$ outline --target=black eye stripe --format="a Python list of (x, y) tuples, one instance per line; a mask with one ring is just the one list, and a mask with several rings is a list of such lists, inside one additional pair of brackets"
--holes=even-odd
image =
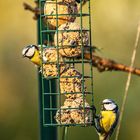
[(28, 48), (27, 50), (26, 48), (25, 54), (27, 54), (27, 52), (28, 52), (30, 48)]
[(111, 104), (111, 102), (105, 102), (107, 103), (103, 103), (106, 104)]

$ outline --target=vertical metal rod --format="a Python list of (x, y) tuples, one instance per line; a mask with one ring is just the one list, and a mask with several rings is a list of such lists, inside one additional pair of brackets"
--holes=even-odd
[[(50, 104), (50, 99), (49, 95), (44, 95), (43, 92), (49, 93), (50, 92), (49, 88), (49, 80), (45, 80), (44, 78), (42, 83), (42, 75), (40, 72), (38, 75), (39, 92), (39, 118), (40, 134), (40, 140), (57, 140), (57, 128), (55, 127), (45, 127), (44, 124), (43, 119), (44, 121), (44, 110), (43, 106), (49, 106)], [(41, 20), (40, 19), (39, 17), (37, 24), (37, 28), (38, 34), (37, 33), (38, 40), (38, 44), (41, 44), (46, 38), (43, 36), (41, 39), (40, 36), (41, 31), (40, 24), (42, 24)], [(49, 123), (50, 119), (50, 115), (51, 111), (47, 111), (46, 113), (45, 111), (45, 117), (48, 117), (46, 118), (45, 118), (45, 122)], [(54, 87), (56, 87), (56, 81), (54, 79), (51, 83), (51, 87), (53, 87), (51, 90), (51, 92), (56, 92), (56, 88), (55, 89)], [(56, 106), (56, 97), (53, 96), (52, 98), (53, 104), (52, 102), (53, 106)], [(43, 101), (44, 98), (41, 97), (46, 96), (45, 100)], [(37, 1), (40, 3), (40, 0)], [(42, 88), (43, 86), (43, 90)]]
[(68, 140), (68, 127), (64, 127), (63, 129), (62, 140)]
[[(43, 124), (43, 109), (42, 102), (43, 104), (42, 98), (43, 94), (42, 96), (42, 85), (41, 85), (42, 83), (41, 74), (39, 74), (39, 117), (40, 133), (40, 140), (57, 140), (57, 128), (55, 127), (49, 126), (51, 127), (44, 127)], [(48, 80), (44, 80), (45, 90), (46, 92), (49, 88), (49, 85)], [(45, 106), (49, 104), (50, 101), (49, 96), (50, 95), (46, 95), (49, 97), (45, 98)], [(51, 115), (50, 114), (50, 110), (49, 112), (48, 110), (46, 114), (48, 114), (47, 116)], [(55, 104), (55, 96), (53, 99), (53, 104)], [(50, 118), (48, 117), (46, 118), (49, 118), (45, 120), (48, 122), (51, 120), (47, 120)], [(54, 87), (55, 85), (54, 81), (52, 86)]]
[[(93, 85), (93, 73), (92, 60), (92, 53), (93, 49), (94, 48), (90, 47), (90, 57), (91, 61), (90, 64), (90, 68), (91, 82), (91, 90), (92, 94), (91, 105), (94, 106), (94, 98)], [(90, 41), (90, 46), (92, 46), (92, 36), (91, 29), (92, 31), (91, 22), (91, 0), (89, 0), (88, 3), (88, 7), (89, 13), (88, 11), (89, 15), (89, 30), (90, 32), (89, 31)], [(94, 110), (92, 110), (92, 116), (96, 115), (94, 114)]]

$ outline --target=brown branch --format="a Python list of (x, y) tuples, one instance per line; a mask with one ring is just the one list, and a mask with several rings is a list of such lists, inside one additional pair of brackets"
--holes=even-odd
[(33, 19), (37, 20), (40, 14), (40, 10), (38, 4), (38, 2), (34, 2), (36, 3), (36, 7), (33, 7), (27, 3), (23, 3), (23, 5), (24, 9), (32, 12), (33, 14), (34, 12), (34, 16)]
[[(140, 69), (138, 68), (130, 67), (123, 64), (118, 63), (113, 60), (102, 58), (98, 56), (96, 56), (93, 52), (92, 57), (92, 65), (97, 68), (99, 72), (110, 71), (118, 71), (127, 72), (131, 72), (133, 74), (140, 76)], [(90, 59), (90, 57), (89, 53), (85, 53), (84, 55), (85, 59), (91, 60)]]

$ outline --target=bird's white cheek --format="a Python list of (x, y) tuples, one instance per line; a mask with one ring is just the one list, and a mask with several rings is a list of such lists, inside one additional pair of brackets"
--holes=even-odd
[(23, 57), (24, 56), (27, 49), (23, 49), (22, 52)]
[(104, 106), (106, 110), (114, 110), (116, 107), (116, 105), (114, 104), (105, 104)]
[(30, 57), (33, 56), (33, 55), (35, 51), (35, 49), (34, 48), (30, 48), (28, 52), (25, 54)]

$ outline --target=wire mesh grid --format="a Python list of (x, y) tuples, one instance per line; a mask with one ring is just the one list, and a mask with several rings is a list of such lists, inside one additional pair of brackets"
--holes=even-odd
[[(42, 107), (43, 127), (52, 126), (89, 126), (93, 125), (94, 111), (93, 82), (92, 55), (91, 26), (90, 4), (90, 0), (86, 4), (87, 8), (83, 8), (82, 4), (82, 0), (79, 4), (72, 0), (57, 0), (53, 1), (43, 0), (39, 0), (39, 7), (42, 11), (39, 20), (39, 26), (40, 30), (39, 35), (41, 51), (42, 60), (41, 73), (42, 71), (41, 79)], [(84, 52), (88, 49), (91, 60), (84, 60)], [(46, 86), (49, 88), (45, 92)]]

